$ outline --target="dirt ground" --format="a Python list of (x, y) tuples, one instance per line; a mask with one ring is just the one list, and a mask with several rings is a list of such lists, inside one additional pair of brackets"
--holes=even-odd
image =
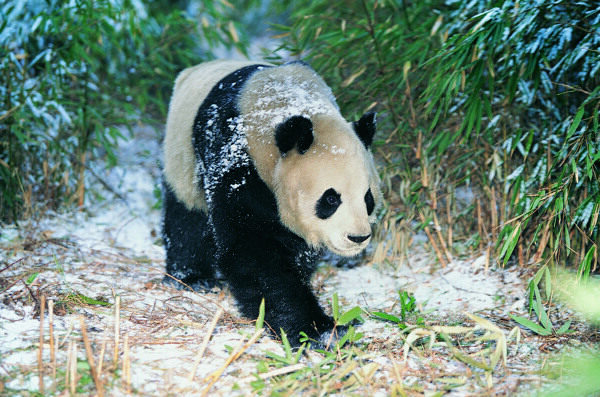
[[(344, 311), (359, 305), (364, 322), (355, 329), (364, 335), (356, 342), (329, 354), (305, 350), (297, 357), (271, 336), (255, 334), (254, 321), (240, 318), (228, 290), (196, 292), (163, 284), (164, 262), (160, 236), (160, 210), (156, 208), (159, 179), (159, 133), (150, 126), (136, 127), (134, 138), (119, 147), (119, 166), (108, 171), (100, 161), (93, 165), (98, 177), (89, 176), (88, 188), (95, 192), (84, 210), (46, 214), (20, 222), (20, 229), (4, 224), (0, 241), (0, 394), (13, 395), (51, 394), (162, 395), (174, 394), (205, 395), (297, 394), (418, 395), (501, 395), (528, 394), (561, 379), (554, 369), (556, 353), (588, 342), (589, 333), (584, 325), (574, 321), (575, 332), (566, 336), (540, 337), (518, 326), (508, 315), (527, 316), (527, 280), (532, 275), (521, 269), (496, 267), (485, 252), (454, 259), (445, 267), (440, 266), (424, 235), (413, 235), (407, 254), (400, 257), (385, 255), (375, 262), (372, 255), (385, 240), (375, 244), (367, 256), (341, 266), (339, 258), (327, 255), (313, 282), (323, 306), (329, 309), (335, 292)], [(377, 312), (400, 317), (403, 306), (399, 291), (411, 293), (416, 305), (400, 324), (382, 320)], [(40, 322), (40, 304), (46, 302), (42, 326)], [(52, 319), (46, 305), (49, 300), (53, 302)]]

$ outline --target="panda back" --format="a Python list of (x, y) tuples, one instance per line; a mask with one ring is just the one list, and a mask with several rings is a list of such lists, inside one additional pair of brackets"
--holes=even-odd
[(164, 178), (180, 201), (185, 204), (188, 209), (198, 209), (206, 211), (207, 207), (203, 189), (197, 182), (201, 178), (200, 169), (193, 145), (193, 135), (194, 123), (202, 104), (213, 89), (222, 79), (239, 69), (255, 64), (255, 62), (241, 61), (218, 60), (205, 63), (183, 70), (177, 77), (170, 103), (167, 119), (165, 137), (163, 144)]

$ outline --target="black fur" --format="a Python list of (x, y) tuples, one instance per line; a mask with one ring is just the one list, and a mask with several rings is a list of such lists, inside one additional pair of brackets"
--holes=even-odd
[(317, 202), (315, 210), (317, 216), (321, 219), (326, 219), (330, 217), (335, 213), (337, 209), (342, 203), (340, 194), (333, 188), (330, 188), (324, 192)]
[(299, 116), (292, 116), (278, 126), (275, 132), (275, 142), (281, 153), (283, 155), (296, 146), (299, 153), (304, 155), (314, 141), (312, 121), (306, 117), (297, 115)]
[[(209, 265), (214, 261), (216, 253), (216, 246), (211, 226), (209, 225), (207, 215), (201, 211), (188, 210), (185, 205), (178, 201), (175, 195), (167, 184), (163, 182), (163, 238), (166, 251), (166, 272), (194, 289), (210, 289), (218, 284), (215, 268)], [(170, 282), (174, 280), (166, 275), (165, 281)], [(171, 283), (178, 286), (178, 283)]]
[(358, 136), (363, 143), (366, 148), (370, 147), (373, 141), (373, 138), (376, 131), (376, 112), (368, 112), (363, 115), (359, 120), (352, 123), (355, 131)]
[(258, 317), (261, 300), (265, 299), (266, 310), (265, 325), (278, 334), (282, 328), (293, 345), (299, 345), (299, 334), (302, 330), (310, 337), (318, 340), (334, 326), (333, 319), (324, 313), (311, 289), (310, 282), (319, 253), (309, 248), (304, 240), (281, 224), (274, 194), (260, 178), (246, 151), (235, 153), (233, 166), (229, 161), (224, 168), (222, 156), (230, 154), (232, 145), (242, 132), (234, 121), (240, 114), (237, 106), (240, 90), (247, 79), (259, 66), (250, 66), (233, 73), (216, 84), (200, 107), (194, 125), (193, 142), (197, 160), (203, 163), (203, 175), (199, 182), (206, 192), (208, 212), (190, 211), (176, 199), (171, 190), (165, 187), (164, 214), (164, 236), (167, 253), (167, 273), (196, 285), (211, 284), (219, 272), (228, 284), (242, 314), (251, 319)]
[(364, 199), (365, 201), (366, 206), (368, 215), (370, 215), (373, 213), (375, 206), (374, 198), (372, 194), (371, 189), (369, 189), (365, 195)]

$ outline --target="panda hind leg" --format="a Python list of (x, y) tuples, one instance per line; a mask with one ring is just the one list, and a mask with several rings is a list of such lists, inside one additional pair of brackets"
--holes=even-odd
[(166, 253), (166, 275), (163, 281), (179, 288), (191, 287), (195, 290), (208, 290), (221, 285), (214, 266), (216, 247), (212, 229), (208, 221), (208, 217), (204, 212), (197, 210), (190, 210), (178, 200), (174, 193), (167, 184), (163, 181), (163, 226), (162, 235)]

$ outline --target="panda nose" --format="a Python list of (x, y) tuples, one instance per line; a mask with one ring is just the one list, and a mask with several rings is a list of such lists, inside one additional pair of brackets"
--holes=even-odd
[(358, 244), (363, 242), (372, 236), (370, 235), (372, 234), (369, 234), (365, 235), (355, 235), (357, 236), (349, 235), (347, 236), (349, 240), (353, 242)]

